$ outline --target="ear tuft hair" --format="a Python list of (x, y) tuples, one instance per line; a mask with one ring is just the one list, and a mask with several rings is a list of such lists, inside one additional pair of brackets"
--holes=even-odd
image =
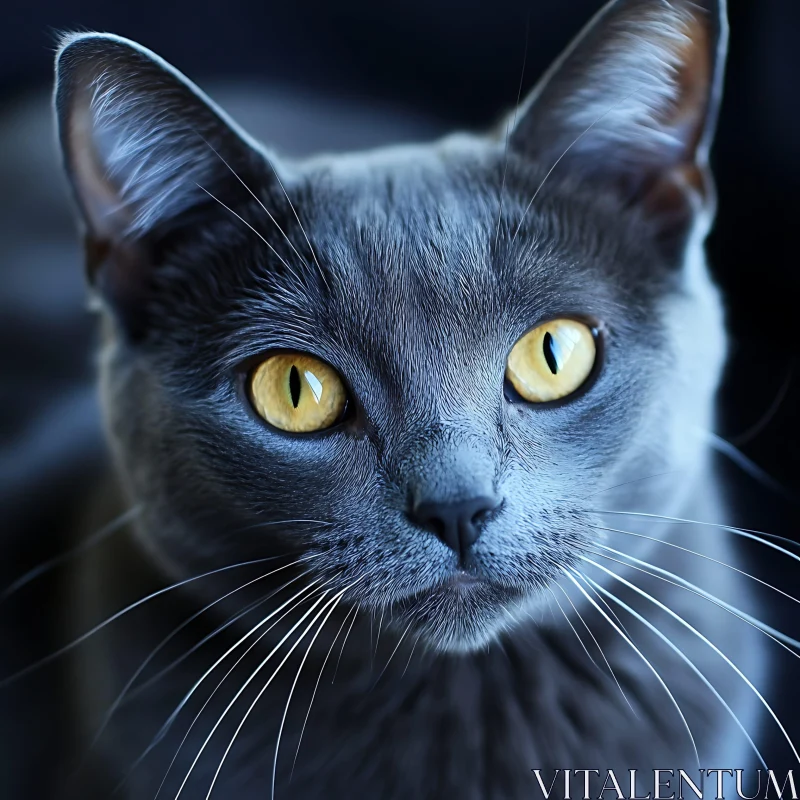
[(719, 103), (727, 33), (723, 0), (612, 0), (589, 24), (546, 75), (523, 105), (511, 137), (512, 147), (551, 164), (558, 158), (565, 162), (560, 168), (577, 170), (584, 179), (612, 180), (633, 192), (672, 173), (670, 178), (705, 197), (710, 194), (705, 168)]
[(230, 169), (245, 170), (258, 159), (254, 145), (199, 89), (159, 57), (134, 42), (108, 34), (85, 33), (65, 36), (57, 55), (55, 100), (59, 135), (75, 196), (91, 233), (100, 239), (136, 238), (209, 198), (202, 188), (210, 190), (231, 175)]

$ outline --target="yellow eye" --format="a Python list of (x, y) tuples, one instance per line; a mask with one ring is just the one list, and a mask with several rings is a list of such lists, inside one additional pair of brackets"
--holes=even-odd
[(346, 405), (347, 393), (341, 379), (335, 370), (327, 364), (312, 356), (299, 353), (284, 353), (269, 357), (256, 367), (250, 379), (250, 395), (257, 413), (270, 424), (284, 431), (308, 433), (329, 428), (339, 420)]
[(542, 324), (517, 341), (507, 359), (506, 376), (518, 393), (528, 402), (541, 403), (562, 398), (576, 391), (591, 373), (596, 357), (595, 339), (590, 328), (579, 322), (567, 319), (559, 319)]

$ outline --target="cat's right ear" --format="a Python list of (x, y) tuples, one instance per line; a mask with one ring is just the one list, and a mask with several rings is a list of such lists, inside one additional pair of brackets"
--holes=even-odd
[(112, 301), (131, 302), (142, 289), (148, 266), (147, 247), (199, 207), (214, 202), (210, 196), (226, 196), (226, 189), (255, 174), (262, 174), (267, 165), (262, 152), (195, 85), (153, 53), (135, 43), (114, 35), (90, 33), (66, 36), (57, 54), (55, 102), (59, 138), (69, 180), (86, 229), (88, 278)]
[(547, 73), (514, 116), (509, 146), (552, 171), (569, 172), (583, 185), (616, 191), (626, 203), (637, 205), (652, 221), (659, 240), (674, 253), (681, 253), (697, 212), (714, 210), (714, 191), (708, 168), (708, 155), (720, 101), (727, 37), (725, 0), (609, 0)]

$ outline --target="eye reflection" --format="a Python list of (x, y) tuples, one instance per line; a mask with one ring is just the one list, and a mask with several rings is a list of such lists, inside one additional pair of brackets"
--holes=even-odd
[(588, 377), (592, 370), (596, 357), (596, 346), (592, 330), (583, 323), (567, 319), (559, 319), (544, 323), (526, 334), (514, 346), (507, 360), (506, 377), (522, 398), (533, 403), (542, 403), (566, 397), (576, 391)]
[(341, 418), (347, 399), (347, 393), (341, 378), (331, 366), (311, 355), (299, 353), (282, 353), (267, 358), (257, 366), (251, 375), (249, 387), (251, 401), (257, 413), (267, 422), (280, 430), (303, 433), (318, 431), (331, 427)]

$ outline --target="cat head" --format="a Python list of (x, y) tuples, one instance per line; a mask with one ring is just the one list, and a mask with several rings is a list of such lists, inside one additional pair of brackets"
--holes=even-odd
[[(546, 598), (547, 590), (601, 538), (594, 496), (606, 490), (648, 512), (668, 508), (690, 483), (703, 446), (690, 428), (708, 426), (723, 352), (719, 302), (705, 275), (701, 245), (715, 206), (706, 161), (719, 99), (726, 28), (721, 0), (619, 0), (606, 6), (498, 130), (486, 135), (457, 135), (429, 144), (288, 162), (252, 140), (194, 85), (149, 50), (113, 35), (83, 34), (67, 37), (58, 53), (56, 105), (61, 146), (85, 233), (88, 275), (105, 322), (102, 376), (109, 433), (124, 482), (142, 512), (138, 532), (161, 565), (182, 577), (251, 558), (308, 555), (307, 572), (347, 591), (345, 599), (408, 628), (441, 650), (481, 647)], [(666, 473), (656, 487), (646, 477)]]

